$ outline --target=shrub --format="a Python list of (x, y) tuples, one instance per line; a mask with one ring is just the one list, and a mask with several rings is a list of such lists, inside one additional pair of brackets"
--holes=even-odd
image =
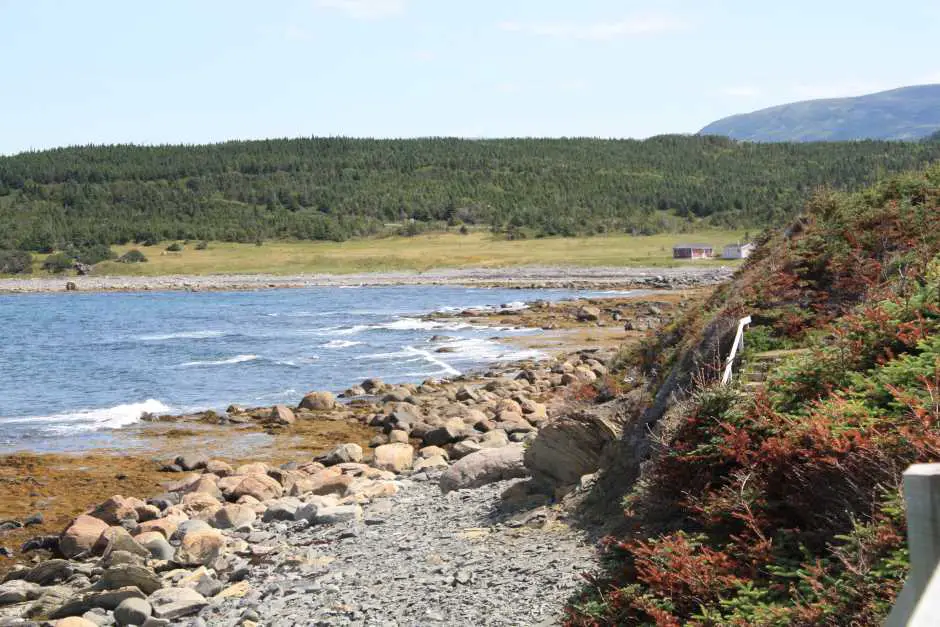
[(198, 250), (206, 250), (210, 247), (207, 241), (200, 241), (195, 245), (195, 249)]
[(174, 242), (167, 246), (166, 251), (171, 252), (181, 252), (183, 249), (183, 245), (178, 242)]
[(78, 261), (84, 264), (93, 265), (106, 260), (114, 259), (117, 255), (113, 252), (109, 246), (102, 244), (96, 244), (80, 248), (74, 251), (74, 258)]
[(123, 263), (139, 263), (148, 261), (145, 255), (137, 249), (132, 249), (117, 259), (118, 262)]
[(14, 250), (0, 250), (0, 274), (26, 274), (32, 272), (32, 257), (30, 253), (26, 251)]
[(72, 268), (74, 261), (72, 256), (63, 252), (50, 254), (44, 261), (42, 265), (43, 269), (49, 272), (60, 273)]

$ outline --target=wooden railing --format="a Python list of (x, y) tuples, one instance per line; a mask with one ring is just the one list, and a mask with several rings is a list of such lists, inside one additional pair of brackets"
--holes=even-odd
[(721, 382), (722, 386), (731, 383), (734, 363), (737, 356), (743, 349), (743, 336), (745, 327), (751, 323), (751, 317), (747, 316), (740, 319), (733, 344), (727, 359)]
[(910, 570), (908, 578), (885, 623), (886, 627), (900, 627), (904, 626), (921, 627), (940, 625), (940, 577), (937, 567), (940, 562), (940, 464), (916, 464), (909, 467), (903, 476), (904, 495), (906, 504)]

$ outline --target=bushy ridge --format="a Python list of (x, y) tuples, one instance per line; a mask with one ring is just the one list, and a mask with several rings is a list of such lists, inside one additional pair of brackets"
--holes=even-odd
[[(901, 473), (910, 463), (935, 461), (940, 453), (940, 167), (919, 175), (904, 175), (854, 195), (824, 194), (811, 200), (803, 217), (783, 233), (767, 236), (755, 257), (701, 309), (690, 314), (635, 355), (649, 381), (661, 382), (681, 370), (689, 394), (658, 417), (648, 462), (623, 501), (623, 531), (606, 542), (607, 573), (591, 581), (569, 609), (569, 625), (880, 625), (899, 591), (907, 570), (904, 512), (899, 490)], [(722, 319), (726, 346), (732, 321), (749, 312), (755, 321), (748, 335), (757, 341), (748, 351), (804, 347), (773, 369), (763, 389), (715, 385), (719, 360), (693, 372), (684, 361), (687, 353), (699, 349)]]
[(399, 140), (328, 138), (234, 142), (202, 146), (87, 146), (26, 153), (0, 159), (0, 248), (50, 252), (72, 245), (142, 243), (187, 239), (249, 242), (278, 238), (337, 240), (398, 230), (407, 235), (447, 225), (481, 225), (518, 237), (624, 232), (646, 234), (677, 231), (705, 225), (753, 228), (786, 221), (821, 184), (850, 190), (871, 182), (878, 171), (894, 172), (919, 167), (940, 158), (940, 144), (887, 142), (755, 145), (714, 137), (661, 136), (647, 140), (553, 139), (466, 140), (442, 138)]

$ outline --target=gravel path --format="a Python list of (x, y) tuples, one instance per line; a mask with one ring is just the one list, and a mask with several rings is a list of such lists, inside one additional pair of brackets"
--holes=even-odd
[(365, 273), (341, 275), (319, 274), (293, 275), (226, 275), (129, 277), (107, 276), (45, 277), (0, 279), (0, 292), (65, 292), (67, 282), (73, 283), (78, 291), (227, 290), (337, 286), (428, 285), (469, 285), (473, 286), (615, 288), (644, 286), (670, 288), (715, 284), (729, 279), (734, 268), (709, 266), (685, 266), (677, 268), (544, 267), (441, 269), (424, 272)]
[(265, 626), (336, 625), (386, 626), (441, 625), (531, 626), (559, 624), (563, 604), (579, 585), (580, 573), (593, 570), (596, 555), (582, 534), (553, 519), (553, 510), (542, 508), (507, 512), (500, 495), (519, 481), (508, 481), (442, 495), (436, 481), (421, 480), (423, 473), (402, 481), (400, 494), (366, 506), (363, 521), (343, 525), (307, 527), (306, 523), (275, 523), (260, 525), (249, 541), (272, 547), (270, 551), (247, 574), (248, 594), (205, 609), (195, 623), (185, 619), (180, 625), (237, 625), (249, 620)]

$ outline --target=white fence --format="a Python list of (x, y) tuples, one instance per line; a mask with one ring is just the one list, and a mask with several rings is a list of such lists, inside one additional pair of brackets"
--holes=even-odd
[(940, 625), (940, 577), (937, 566), (940, 561), (940, 464), (914, 464), (903, 475), (904, 492), (907, 514), (908, 544), (910, 556), (910, 571), (909, 576), (886, 622), (886, 627), (900, 627), (904, 626), (921, 627)]
[(721, 382), (722, 386), (731, 383), (734, 363), (739, 352), (743, 351), (743, 336), (745, 327), (751, 323), (751, 315), (740, 319), (733, 344), (727, 359)]

